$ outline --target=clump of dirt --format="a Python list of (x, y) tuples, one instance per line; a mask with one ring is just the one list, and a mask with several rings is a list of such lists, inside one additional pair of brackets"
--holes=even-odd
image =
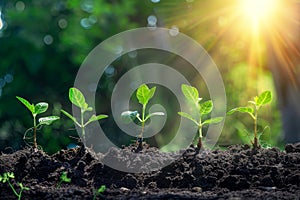
[[(175, 153), (164, 153), (155, 148), (147, 146), (137, 153), (134, 145), (122, 149), (112, 148), (105, 154), (95, 153), (89, 149), (82, 147), (62, 151), (50, 156), (41, 151), (36, 152), (29, 148), (9, 154), (0, 154), (0, 174), (7, 172), (14, 172), (15, 176), (13, 183), (21, 182), (31, 190), (23, 191), (22, 199), (93, 199), (94, 190), (105, 184), (108, 190), (96, 198), (103, 199), (195, 199), (300, 199), (300, 143), (286, 145), (284, 152), (276, 148), (253, 150), (249, 145), (239, 146), (232, 146), (225, 150), (200, 151), (194, 147), (190, 147), (183, 152), (180, 152), (178, 159), (160, 170), (150, 171), (146, 173), (127, 173), (109, 167), (104, 164), (107, 160), (112, 159), (124, 165), (137, 167), (145, 170), (153, 168), (153, 163), (167, 163), (174, 157)], [(0, 183), (1, 199), (16, 199), (8, 185)], [(61, 188), (57, 188), (60, 176), (65, 170), (71, 179), (71, 183), (62, 183)], [(134, 159), (127, 154), (134, 155)]]

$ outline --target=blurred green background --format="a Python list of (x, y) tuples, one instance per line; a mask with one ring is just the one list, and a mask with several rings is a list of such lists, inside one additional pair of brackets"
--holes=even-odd
[[(46, 115), (52, 114), (61, 116), (61, 120), (50, 126), (43, 127), (38, 134), (38, 143), (47, 153), (52, 153), (71, 144), (77, 144), (77, 135), (72, 122), (60, 113), (61, 108), (71, 112), (71, 105), (68, 99), (68, 89), (72, 86), (79, 68), (85, 57), (92, 49), (102, 41), (113, 35), (126, 30), (138, 27), (153, 26), (165, 27), (181, 31), (199, 42), (208, 52), (218, 67), (223, 77), (227, 96), (227, 109), (246, 105), (248, 100), (264, 90), (271, 90), (275, 96), (271, 104), (262, 109), (259, 126), (261, 131), (265, 126), (271, 127), (262, 135), (262, 143), (280, 146), (283, 141), (280, 113), (277, 104), (276, 94), (271, 73), (267, 66), (267, 49), (266, 44), (257, 42), (253, 45), (250, 38), (251, 31), (237, 21), (231, 21), (232, 10), (236, 10), (236, 1), (224, 1), (161, 0), (68, 0), (0, 0), (0, 6), (2, 26), (0, 32), (0, 150), (6, 152), (24, 148), (30, 141), (22, 139), (25, 131), (32, 126), (30, 113), (16, 100), (15, 95), (23, 97), (34, 103), (41, 101), (49, 102), (50, 107)], [(114, 84), (130, 67), (120, 67), (128, 63), (128, 58), (124, 56), (106, 70), (97, 87), (97, 91), (101, 96), (101, 102), (96, 109), (98, 113), (111, 114), (110, 105), (110, 97)], [(233, 144), (250, 143), (246, 131), (251, 132), (253, 124), (249, 116), (237, 114), (226, 118), (224, 128), (218, 144), (224, 146)], [(116, 127), (113, 118), (100, 122), (104, 128), (118, 144), (129, 144), (133, 138), (129, 138)], [(171, 96), (166, 88), (160, 87), (156, 97), (158, 102), (162, 102), (168, 111), (169, 115), (176, 115), (178, 107), (176, 100), (170, 102)], [(151, 139), (149, 143), (162, 144), (166, 139), (161, 132), (157, 137)], [(195, 85), (200, 89), (204, 87), (201, 78), (191, 76), (191, 83)], [(172, 131), (177, 128), (173, 123), (181, 119), (177, 115), (173, 121), (168, 121), (169, 128), (162, 131)], [(206, 100), (210, 97), (204, 88), (201, 94)], [(165, 94), (164, 99), (159, 100), (159, 94)], [(257, 49), (253, 56), (250, 51), (253, 48)], [(187, 73), (192, 69), (186, 68)]]

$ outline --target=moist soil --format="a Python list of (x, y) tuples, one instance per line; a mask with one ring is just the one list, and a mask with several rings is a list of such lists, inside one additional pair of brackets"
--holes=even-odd
[[(113, 169), (103, 164), (105, 159), (115, 158), (120, 159), (129, 166), (134, 165), (140, 160), (147, 167), (148, 162), (143, 160), (146, 151), (152, 154), (146, 158), (156, 162), (166, 159), (170, 154), (161, 152), (156, 148), (145, 146), (136, 155), (137, 160), (126, 159), (126, 153), (137, 151), (134, 145), (120, 149), (112, 147), (106, 154), (94, 153), (89, 149), (82, 147), (66, 150), (62, 150), (51, 156), (40, 150), (36, 151), (30, 148), (7, 154), (0, 154), (0, 174), (7, 172), (14, 172), (16, 178), (11, 181), (15, 186), (18, 181), (31, 189), (22, 193), (22, 199), (93, 199), (94, 190), (102, 185), (106, 185), (107, 190), (96, 199), (227, 199), (233, 200), (256, 199), (300, 199), (300, 143), (286, 145), (284, 151), (274, 148), (266, 149), (262, 148), (254, 150), (248, 145), (230, 147), (226, 150), (208, 150), (199, 152), (195, 147), (188, 147), (176, 161), (159, 170), (146, 173), (127, 173)], [(17, 199), (7, 184), (0, 183), (0, 199)], [(62, 183), (60, 188), (56, 188), (61, 176), (65, 170), (72, 181), (68, 183)]]

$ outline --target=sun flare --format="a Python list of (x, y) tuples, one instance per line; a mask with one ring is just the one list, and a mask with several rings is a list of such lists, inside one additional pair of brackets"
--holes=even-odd
[(277, 6), (277, 1), (275, 0), (241, 0), (241, 5), (240, 3), (242, 13), (244, 14), (246, 18), (252, 21), (252, 23), (259, 23), (260, 21), (269, 19), (274, 16), (274, 11), (276, 10)]

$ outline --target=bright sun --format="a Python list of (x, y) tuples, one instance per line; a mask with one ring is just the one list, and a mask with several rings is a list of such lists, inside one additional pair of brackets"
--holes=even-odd
[(264, 20), (266, 20), (272, 17), (277, 6), (277, 1), (275, 0), (241, 0), (241, 5), (240, 3), (241, 9), (241, 10), (246, 17), (254, 23), (259, 23)]

